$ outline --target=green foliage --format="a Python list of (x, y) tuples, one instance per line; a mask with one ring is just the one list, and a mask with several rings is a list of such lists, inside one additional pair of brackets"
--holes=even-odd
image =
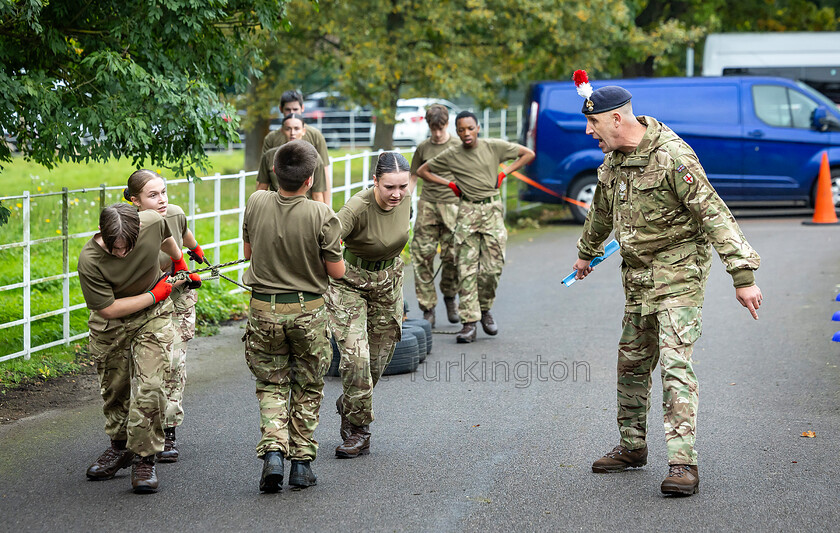
[[(392, 140), (378, 138), (383, 125), (394, 124), (397, 98), (423, 96), (454, 97), (466, 93), (481, 106), (504, 107), (506, 103), (498, 100), (502, 91), (535, 79), (568, 77), (576, 67), (599, 68), (605, 65), (614, 44), (620, 42), (621, 30), (627, 23), (628, 10), (621, 0), (572, 0), (561, 2), (550, 0), (460, 0), (453, 2), (419, 2), (412, 0), (323, 0), (315, 4), (305, 0), (292, 0), (288, 5), (288, 15), (293, 27), (275, 43), (262, 39), (267, 59), (260, 67), (266, 75), (253, 86), (247, 102), (249, 116), (264, 116), (270, 106), (276, 104), (280, 92), (296, 85), (311, 90), (322, 88), (312, 84), (330, 77), (333, 81), (329, 88), (341, 92), (357, 104), (372, 107), (377, 115), (377, 146), (388, 146)], [(579, 35), (585, 30), (585, 45)]]
[[(247, 316), (249, 293), (241, 293), (231, 294), (227, 291), (234, 286), (227, 281), (221, 280), (218, 284), (213, 282), (205, 282), (198, 291), (198, 301), (196, 307), (196, 331), (198, 335), (212, 335), (218, 332), (219, 324), (226, 320), (243, 318)], [(227, 285), (221, 287), (223, 283)]]
[(10, 212), (7, 207), (2, 205), (4, 203), (0, 199), (0, 226), (4, 225), (9, 221)]
[[(259, 27), (280, 30), (285, 0), (140, 0), (131, 2), (75, 0), (0, 0), (0, 61), (5, 66), (0, 73), (0, 122), (25, 156), (50, 168), (59, 161), (104, 161), (111, 157), (132, 157), (132, 165), (150, 164), (170, 167), (178, 174), (193, 175), (195, 163), (201, 167), (208, 162), (203, 150), (205, 144), (224, 145), (238, 140), (235, 113), (218, 96), (228, 90), (243, 90), (256, 70), (258, 51), (248, 46), (247, 38)], [(10, 149), (0, 143), (0, 163), (10, 162)]]
[(804, 0), (777, 1), (773, 0), (752, 0), (737, 2), (727, 2), (723, 0), (625, 0), (625, 4), (628, 10), (627, 25), (621, 29), (622, 38), (611, 51), (606, 74), (628, 76), (681, 75), (685, 72), (684, 57), (687, 46), (701, 44), (706, 35), (713, 32), (754, 31), (832, 31), (838, 29), (838, 19), (834, 7), (830, 7), (831, 2)]
[(0, 394), (23, 383), (34, 380), (48, 380), (67, 374), (77, 372), (84, 366), (93, 366), (85, 347), (87, 342), (73, 343), (68, 347), (61, 346), (36, 353), (27, 361), (22, 358), (13, 359), (0, 364)]
[(722, 31), (835, 31), (840, 29), (840, 22), (836, 9), (840, 7), (837, 2), (829, 1), (790, 0), (782, 2), (765, 0), (742, 3), (733, 3), (728, 5), (723, 15)]

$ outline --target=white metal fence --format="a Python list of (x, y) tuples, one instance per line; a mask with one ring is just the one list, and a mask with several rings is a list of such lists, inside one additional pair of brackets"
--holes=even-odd
[[(0, 197), (4, 204), (18, 206), (14, 213), (20, 216), (21, 241), (0, 244), (0, 254), (21, 250), (21, 280), (0, 286), (0, 303), (16, 301), (14, 297), (5, 298), (11, 291), (22, 290), (22, 306), (20, 317), (0, 324), (0, 338), (11, 335), (11, 328), (22, 327), (21, 349), (7, 354), (0, 353), (0, 362), (19, 357), (30, 358), (31, 354), (55, 346), (66, 345), (89, 336), (87, 331), (74, 334), (71, 330), (71, 313), (86, 307), (83, 302), (71, 303), (71, 281), (79, 276), (77, 271), (71, 269), (71, 243), (77, 243), (94, 235), (95, 231), (70, 232), (71, 220), (71, 209), (78, 196), (98, 194), (98, 201), (91, 201), (89, 206), (101, 208), (109, 204), (109, 197), (120, 197), (124, 186), (103, 186), (70, 190), (64, 188), (59, 192), (31, 193), (27, 190), (20, 195)], [(191, 229), (196, 234), (196, 220), (212, 220), (212, 242), (205, 233), (196, 235), (213, 264), (220, 264), (223, 247), (236, 247), (236, 257), (243, 258), (243, 244), (240, 230), (235, 238), (222, 239), (222, 218), (236, 216), (238, 220), (237, 228), (241, 229), (246, 201), (255, 184), (254, 177), (256, 173), (242, 171), (236, 174), (208, 176), (197, 180), (187, 179), (166, 180), (170, 195), (180, 187), (187, 187), (187, 201), (180, 204), (185, 208)], [(377, 152), (367, 151), (331, 159), (334, 205), (342, 205), (359, 189), (370, 186), (372, 182), (371, 161)], [(517, 140), (521, 130), (521, 112), (478, 112), (484, 135)], [(56, 231), (58, 235), (32, 239), (32, 233), (42, 221), (33, 221), (33, 204), (37, 201), (49, 201), (56, 198), (60, 207), (60, 226)], [(33, 246), (58, 242), (62, 245), (61, 261), (49, 275), (33, 278)], [(53, 282), (61, 282), (61, 306), (32, 315), (32, 289)], [(53, 331), (55, 339), (32, 346), (32, 324), (54, 316), (62, 316), (61, 332)], [(237, 197), (234, 207), (222, 208), (222, 185), (227, 182), (236, 183)], [(208, 187), (211, 183), (213, 188), (211, 205), (199, 205), (195, 187)], [(222, 273), (235, 272), (240, 283), (247, 262), (223, 268)], [(402, 153), (413, 153), (414, 147), (395, 150)], [(503, 200), (507, 199), (507, 190), (502, 188)], [(231, 198), (225, 198), (226, 203), (231, 203)], [(417, 199), (414, 194), (415, 212)]]

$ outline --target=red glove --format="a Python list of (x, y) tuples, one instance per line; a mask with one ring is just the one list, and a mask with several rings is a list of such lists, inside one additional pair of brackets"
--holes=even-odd
[(180, 258), (176, 259), (170, 256), (173, 264), (173, 268), (172, 273), (173, 275), (180, 271), (187, 271), (188, 269), (186, 262), (185, 262), (183, 254), (181, 254)]
[(195, 248), (189, 249), (187, 253), (191, 258), (193, 260), (199, 263), (207, 263), (207, 261), (203, 251), (198, 243)]
[(460, 198), (462, 193), (460, 189), (458, 187), (456, 183), (452, 181), (448, 183), (448, 187), (452, 190), (455, 195)]
[[(180, 258), (176, 260), (170, 256), (170, 258), (173, 262), (173, 268), (172, 273), (173, 275), (181, 271), (189, 271), (186, 264), (183, 253)], [(198, 274), (189, 274), (189, 280), (187, 284), (188, 288), (193, 289), (199, 288), (202, 282)]]
[(502, 183), (506, 176), (506, 175), (504, 171), (500, 171), (497, 177), (497, 180), (496, 189), (499, 189)]
[(171, 294), (173, 286), (167, 282), (169, 275), (165, 274), (157, 283), (152, 289), (147, 292), (153, 296), (155, 304), (167, 298)]
[(195, 289), (199, 288), (202, 284), (202, 280), (198, 274), (189, 274), (189, 280), (187, 283), (187, 287), (190, 289)]

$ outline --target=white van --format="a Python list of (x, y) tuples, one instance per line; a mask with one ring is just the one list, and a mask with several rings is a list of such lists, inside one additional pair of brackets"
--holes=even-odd
[(749, 75), (772, 76), (801, 80), (824, 94), (836, 103), (840, 103), (840, 32), (786, 32), (746, 33), (724, 33), (710, 34), (706, 39), (703, 55), (703, 76)]

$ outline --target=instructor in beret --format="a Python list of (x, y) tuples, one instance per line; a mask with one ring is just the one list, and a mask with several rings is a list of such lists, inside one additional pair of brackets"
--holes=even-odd
[(649, 116), (634, 116), (630, 92), (619, 86), (604, 86), (593, 92), (584, 71), (577, 71), (574, 76), (578, 91), (585, 99), (582, 111), (587, 120), (586, 133), (594, 138), (606, 156), (598, 171), (598, 183), (578, 246), (578, 259), (574, 264), (577, 280), (591, 273), (590, 261), (604, 252), (603, 244), (613, 230), (620, 245), (622, 280), (626, 299), (623, 329), (618, 349), (617, 386), (619, 445), (591, 465), (594, 473), (611, 473), (644, 466), (647, 462), (646, 436), (652, 372), (658, 360), (662, 376), (664, 421), (669, 469), (660, 489), (665, 495), (686, 496), (697, 493), (699, 486), (695, 433), (699, 386), (692, 367), (692, 347), (701, 335), (704, 292), (711, 264), (711, 247), (715, 248), (733, 281), (737, 300), (756, 318), (763, 297), (753, 275), (761, 262), (728, 209), (712, 187), (693, 149), (664, 124)]

